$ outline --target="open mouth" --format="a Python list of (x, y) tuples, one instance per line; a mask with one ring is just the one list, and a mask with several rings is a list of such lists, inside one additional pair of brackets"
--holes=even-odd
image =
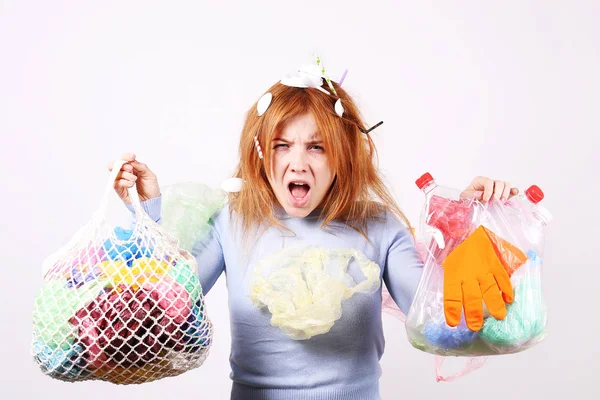
[(310, 190), (310, 186), (306, 182), (292, 181), (288, 186), (291, 201), (294, 206), (299, 207), (304, 206), (308, 202)]

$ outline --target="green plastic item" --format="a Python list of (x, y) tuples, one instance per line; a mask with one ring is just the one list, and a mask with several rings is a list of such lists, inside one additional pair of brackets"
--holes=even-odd
[(486, 318), (483, 326), (479, 334), (482, 339), (491, 344), (502, 347), (511, 346), (519, 347), (543, 333), (546, 323), (546, 311), (543, 304), (542, 291), (539, 277), (526, 276), (516, 288), (514, 300), (512, 304), (507, 305), (507, 316), (502, 320), (498, 320), (492, 317)]
[(54, 349), (59, 347), (66, 351), (70, 348), (76, 334), (76, 328), (68, 321), (79, 309), (94, 300), (108, 283), (108, 279), (98, 279), (88, 282), (79, 288), (68, 288), (66, 279), (48, 281), (41, 289), (34, 302), (33, 320), (34, 324), (34, 336), (39, 338), (48, 346)]
[(170, 234), (179, 240), (179, 247), (191, 252), (193, 245), (207, 235), (211, 230), (210, 220), (214, 213), (225, 205), (228, 195), (223, 191), (200, 183), (181, 183), (167, 186), (162, 191), (162, 227)]

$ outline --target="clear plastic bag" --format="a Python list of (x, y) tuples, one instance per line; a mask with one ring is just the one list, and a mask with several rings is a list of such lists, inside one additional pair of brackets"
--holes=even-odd
[(208, 222), (215, 212), (225, 205), (227, 198), (226, 192), (200, 183), (192, 182), (185, 182), (162, 187), (162, 227), (166, 232), (179, 239), (179, 246), (187, 251), (191, 251), (194, 244), (209, 233), (211, 226)]
[(111, 228), (106, 219), (108, 196), (113, 193), (112, 184), (123, 163), (115, 164), (100, 208), (88, 223), (80, 229), (66, 245), (44, 261), (44, 283), (34, 302), (33, 317), (33, 335), (31, 349), (33, 358), (44, 374), (56, 379), (72, 382), (90, 380), (100, 380), (118, 384), (138, 384), (177, 375), (202, 365), (208, 354), (212, 340), (212, 325), (208, 317), (201, 286), (196, 273), (196, 261), (187, 251), (179, 247), (177, 239), (168, 234), (143, 211), (135, 187), (128, 191), (137, 217), (132, 229)]
[[(473, 357), (520, 352), (540, 342), (546, 335), (546, 312), (541, 281), (544, 230), (551, 217), (550, 213), (539, 203), (543, 197), (542, 191), (536, 186), (529, 188), (524, 196), (517, 196), (505, 202), (493, 199), (485, 204), (473, 199), (462, 199), (460, 191), (438, 186), (428, 173), (416, 182), (426, 195), (426, 203), (422, 212), (417, 240), (428, 249), (424, 262), (424, 271), (414, 300), (407, 316), (406, 328), (409, 340), (415, 348), (440, 356), (464, 356)], [(470, 268), (479, 271), (475, 281), (471, 283), (465, 271)], [(483, 268), (488, 264), (492, 266), (488, 271)], [(457, 286), (453, 286), (456, 275)], [(502, 283), (505, 278), (510, 284)], [(456, 315), (457, 303), (460, 307)]]

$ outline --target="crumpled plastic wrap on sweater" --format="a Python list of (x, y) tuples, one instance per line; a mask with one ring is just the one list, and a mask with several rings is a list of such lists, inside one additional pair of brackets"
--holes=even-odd
[[(381, 268), (362, 253), (353, 249), (340, 249), (334, 250), (316, 247), (306, 247), (302, 248), (288, 248), (263, 260), (256, 265), (250, 278), (250, 298), (260, 308), (267, 307), (272, 314), (271, 324), (279, 328), (289, 337), (295, 340), (303, 340), (328, 332), (337, 320), (341, 318), (343, 301), (358, 293), (373, 293), (379, 289), (381, 280)], [(364, 278), (357, 283), (348, 272), (352, 259), (357, 263)]]

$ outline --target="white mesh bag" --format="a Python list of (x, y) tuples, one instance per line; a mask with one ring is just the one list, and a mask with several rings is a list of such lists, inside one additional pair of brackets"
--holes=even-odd
[(202, 365), (208, 355), (212, 340), (212, 325), (207, 315), (201, 286), (196, 273), (196, 262), (189, 252), (180, 248), (176, 239), (167, 233), (145, 213), (141, 206), (135, 187), (128, 190), (136, 216), (132, 230), (109, 226), (106, 217), (109, 195), (115, 195), (112, 184), (123, 163), (118, 161), (114, 167), (100, 207), (88, 223), (79, 230), (66, 245), (43, 261), (44, 283), (34, 302), (33, 315), (33, 334), (31, 350), (33, 358), (43, 372), (50, 377), (65, 381), (101, 380), (117, 384), (138, 384), (178, 375)]

